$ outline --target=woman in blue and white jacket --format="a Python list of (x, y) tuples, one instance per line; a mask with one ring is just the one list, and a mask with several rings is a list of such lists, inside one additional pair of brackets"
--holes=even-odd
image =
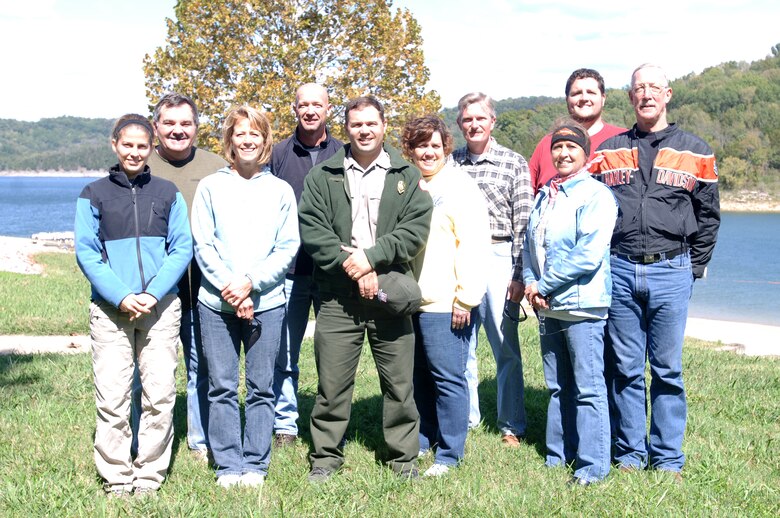
[[(268, 164), (273, 144), (270, 124), (265, 116), (254, 108), (243, 106), (230, 110), (223, 125), (223, 147), (225, 157), (230, 165), (203, 179), (198, 186), (192, 207), (192, 230), (195, 243), (195, 256), (203, 275), (198, 298), (202, 341), (209, 372), (209, 397), (210, 411), (208, 435), (215, 463), (218, 484), (226, 488), (239, 484), (251, 487), (262, 486), (268, 469), (274, 417), (273, 375), (285, 314), (284, 279), (300, 244), (295, 194), (289, 184), (271, 174)], [(242, 342), (245, 351), (246, 375), (245, 427), (242, 440), (238, 399), (239, 363)]]
[[(192, 258), (192, 243), (185, 202), (173, 182), (153, 176), (146, 163), (152, 151), (153, 130), (146, 117), (130, 113), (119, 118), (113, 128), (111, 143), (119, 162), (109, 170), (109, 176), (88, 184), (83, 190), (76, 204), (75, 245), (77, 262), (91, 285), (90, 328), (97, 414), (94, 442), (94, 457), (98, 472), (104, 480), (104, 489), (109, 496), (122, 496), (132, 492), (139, 494), (156, 491), (164, 479), (170, 462), (173, 436), (173, 410), (176, 396), (175, 379), (181, 309), (176, 287)], [(136, 366), (143, 386), (137, 457), (131, 459), (130, 397), (131, 383)]]
[(617, 214), (617, 204), (609, 189), (591, 176), (585, 167), (590, 151), (590, 141), (587, 131), (573, 120), (557, 124), (552, 134), (551, 148), (552, 160), (558, 172), (537, 194), (526, 232), (523, 255), (525, 295), (539, 316), (540, 338), (545, 378), (550, 394), (546, 428), (547, 466), (565, 466), (574, 462), (575, 470), (571, 483), (585, 485), (600, 481), (608, 475), (610, 464), (610, 433), (607, 394), (604, 376), (603, 346), (605, 322), (611, 300), (611, 278), (609, 262), (609, 247)]

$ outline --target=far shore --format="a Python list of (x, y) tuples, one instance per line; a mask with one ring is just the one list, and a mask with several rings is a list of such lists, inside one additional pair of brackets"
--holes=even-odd
[[(721, 192), (720, 208), (724, 212), (755, 213), (780, 213), (780, 199), (766, 193), (758, 191), (739, 191), (737, 192)], [(103, 177), (109, 173), (104, 170), (78, 170), (74, 171), (56, 170), (43, 170), (41, 171), (0, 171), (0, 177)]]
[(54, 170), (43, 170), (41, 171), (0, 171), (0, 176), (9, 177), (100, 177), (107, 176), (109, 172), (102, 170), (78, 170), (74, 171)]

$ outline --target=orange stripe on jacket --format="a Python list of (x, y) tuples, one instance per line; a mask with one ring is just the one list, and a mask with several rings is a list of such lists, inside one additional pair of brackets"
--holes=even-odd
[(638, 161), (638, 149), (621, 148), (617, 149), (598, 150), (594, 159), (590, 162), (589, 171), (593, 174), (602, 174), (611, 170), (624, 169), (636, 169)]
[(706, 155), (696, 154), (689, 151), (680, 151), (670, 148), (663, 148), (659, 150), (655, 163), (655, 167), (659, 169), (668, 169), (694, 175), (700, 180), (706, 182), (718, 182), (717, 168), (715, 158), (712, 154)]

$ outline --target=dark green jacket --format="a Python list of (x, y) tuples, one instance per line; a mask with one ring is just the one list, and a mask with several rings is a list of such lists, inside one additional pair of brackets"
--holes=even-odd
[[(321, 291), (343, 295), (354, 294), (358, 285), (343, 272), (342, 264), (348, 257), (348, 253), (341, 250), (341, 245), (350, 246), (352, 230), (351, 202), (345, 177), (344, 160), (349, 145), (345, 145), (331, 158), (313, 168), (305, 178), (304, 188), (299, 205), (299, 216), (302, 245), (315, 262), (314, 278)], [(432, 209), (432, 201), (430, 195), (420, 188), (421, 175), (416, 167), (404, 160), (394, 148), (384, 143), (384, 148), (390, 157), (391, 166), (387, 173), (378, 213), (376, 245), (364, 250), (368, 260), (378, 273), (396, 270), (413, 276), (412, 263), (415, 257), (423, 250), (429, 234)]]

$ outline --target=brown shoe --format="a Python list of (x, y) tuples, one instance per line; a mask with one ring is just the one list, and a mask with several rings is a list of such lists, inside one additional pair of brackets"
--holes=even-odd
[(289, 434), (277, 433), (274, 439), (274, 448), (283, 448), (294, 445), (297, 439), (296, 435)]
[(521, 446), (520, 438), (512, 434), (504, 434), (501, 439), (502, 444), (507, 447), (516, 448)]

